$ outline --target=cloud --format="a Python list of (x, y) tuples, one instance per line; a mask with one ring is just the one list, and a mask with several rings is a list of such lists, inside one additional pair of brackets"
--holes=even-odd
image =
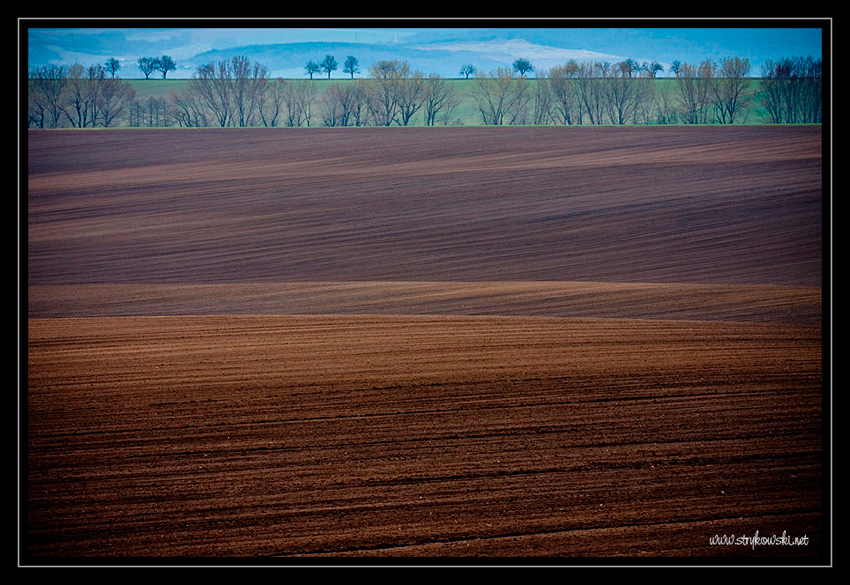
[(486, 57), (494, 61), (510, 64), (517, 58), (526, 58), (538, 69), (542, 68), (546, 69), (573, 60), (580, 61), (619, 61), (625, 59), (623, 56), (601, 53), (583, 49), (569, 49), (535, 44), (522, 39), (434, 43), (415, 46), (420, 50), (437, 50), (450, 52), (475, 54)]

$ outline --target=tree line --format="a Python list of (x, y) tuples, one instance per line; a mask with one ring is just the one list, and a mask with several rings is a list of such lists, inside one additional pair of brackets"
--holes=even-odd
[(115, 70), (110, 70), (103, 65), (94, 65), (87, 68), (77, 63), (68, 67), (53, 65), (39, 67), (30, 72), (28, 82), (28, 102), (27, 119), (28, 127), (41, 128), (72, 127), (82, 128), (99, 126), (106, 127), (116, 125), (127, 107), (135, 98), (135, 89), (115, 75)]
[[(464, 64), (460, 72), (467, 80), (465, 90), (441, 76), (412, 69), (406, 61), (381, 60), (369, 67), (366, 78), (353, 78), (359, 71), (357, 59), (349, 55), (344, 66), (351, 78), (320, 87), (312, 80), (313, 73), (334, 71), (338, 65), (331, 55), (319, 64), (309, 63), (305, 69), (310, 80), (288, 80), (270, 77), (267, 67), (242, 55), (199, 66), (180, 91), (172, 91), (166, 96), (137, 100), (133, 88), (117, 76), (116, 62), (109, 60), (105, 66), (38, 67), (29, 74), (28, 125), (33, 128), (114, 126), (241, 127), (312, 127), (447, 125), (461, 123), (455, 113), (462, 104), (473, 110), (480, 125), (734, 124), (746, 122), (753, 108), (760, 105), (769, 123), (822, 123), (822, 60), (798, 57), (765, 62), (758, 79), (751, 76), (750, 60), (734, 57), (694, 64), (675, 62), (670, 69), (672, 77), (659, 80), (660, 65), (624, 61), (616, 63), (571, 61), (530, 76), (535, 67), (524, 59), (486, 73)], [(169, 59), (155, 58), (143, 64), (164, 76), (175, 67)]]

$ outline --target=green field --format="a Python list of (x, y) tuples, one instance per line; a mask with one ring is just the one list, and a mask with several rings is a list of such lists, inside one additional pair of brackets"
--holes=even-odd
[[(475, 81), (470, 79), (447, 79), (446, 82), (453, 84), (461, 98), (460, 103), (453, 115), (454, 125), (475, 126), (483, 124), (473, 96), (475, 89)], [(186, 91), (188, 79), (164, 79), (132, 79), (127, 81), (136, 92), (136, 99), (142, 102), (151, 98), (166, 98), (171, 94)], [(747, 92), (743, 99), (746, 103), (746, 113), (739, 123), (748, 124), (762, 124), (768, 122), (766, 113), (758, 98), (759, 79), (753, 79)], [(658, 79), (653, 81), (657, 95), (666, 94), (668, 99), (674, 103), (679, 99), (675, 79)], [(313, 80), (301, 79), (287, 79), (291, 83), (315, 83), (317, 100), (329, 86), (339, 83), (343, 84), (353, 82), (347, 79), (324, 79), (318, 78)], [(422, 125), (418, 115), (415, 119), (416, 125)]]

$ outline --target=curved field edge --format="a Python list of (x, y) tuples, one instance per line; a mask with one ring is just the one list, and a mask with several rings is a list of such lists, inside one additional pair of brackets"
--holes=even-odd
[(28, 318), (179, 315), (250, 314), (423, 314), (544, 316), (745, 321), (771, 321), (781, 323), (818, 324), (822, 319), (822, 293), (819, 287), (768, 285), (724, 285), (645, 283), (539, 282), (300, 282), (221, 284), (96, 284), (28, 286)]

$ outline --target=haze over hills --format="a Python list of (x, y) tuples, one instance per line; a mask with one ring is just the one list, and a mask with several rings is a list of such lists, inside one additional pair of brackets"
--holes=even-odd
[(111, 57), (120, 61), (122, 78), (143, 77), (136, 64), (141, 56), (170, 55), (176, 62), (177, 70), (169, 74), (169, 78), (188, 78), (201, 65), (241, 54), (268, 67), (271, 77), (304, 78), (307, 61), (321, 61), (327, 54), (335, 57), (340, 66), (330, 77), (346, 78), (341, 66), (348, 55), (357, 57), (361, 76), (367, 76), (369, 67), (380, 59), (406, 60), (414, 70), (458, 78), (461, 65), (471, 64), (485, 73), (500, 67), (510, 67), (516, 58), (529, 59), (539, 72), (573, 59), (579, 61), (596, 60), (612, 62), (631, 58), (639, 62), (659, 62), (666, 73), (674, 60), (691, 62), (735, 56), (750, 58), (755, 76), (765, 60), (796, 56), (822, 57), (823, 21), (803, 21), (799, 28), (782, 28), (786, 21), (777, 21), (778, 28), (707, 27), (703, 28), (610, 28), (582, 27), (581, 22), (552, 20), (552, 28), (367, 28), (294, 28), (288, 20), (283, 27), (205, 28), (39, 28), (37, 19), (27, 31), (29, 69), (45, 64), (100, 63)]
[[(368, 67), (378, 61), (394, 59), (410, 63), (412, 68), (427, 73), (437, 73), (444, 77), (459, 77), (461, 66), (472, 63), (478, 70), (486, 72), (502, 67), (510, 67), (514, 60), (521, 57), (532, 60), (536, 67), (545, 69), (572, 59), (581, 60), (621, 60), (615, 56), (584, 50), (567, 50), (536, 45), (521, 39), (495, 40), (489, 41), (474, 41), (461, 44), (437, 43), (417, 46), (355, 43), (345, 42), (331, 43), (319, 42), (252, 45), (207, 51), (184, 61), (183, 65), (194, 71), (200, 65), (229, 58), (235, 54), (244, 55), (257, 62), (275, 64), (269, 68), (273, 77), (298, 78), (305, 76), (304, 66), (310, 61), (318, 63), (327, 55), (335, 56), (340, 68), (331, 74), (331, 78), (346, 78), (350, 76), (342, 70), (345, 58), (349, 55), (355, 56), (360, 64), (360, 71), (355, 77), (368, 76)], [(318, 73), (315, 78), (325, 77), (324, 73)]]

